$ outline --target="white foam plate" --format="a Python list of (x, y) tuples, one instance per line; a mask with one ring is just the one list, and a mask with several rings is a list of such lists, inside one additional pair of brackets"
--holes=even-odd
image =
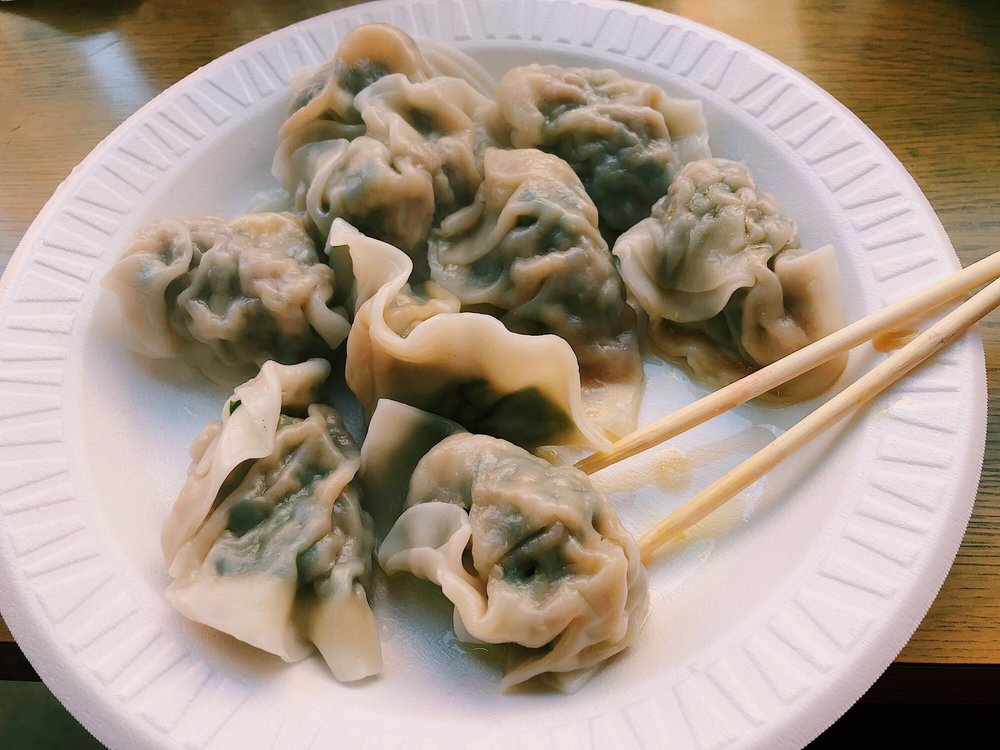
[[(294, 74), (322, 63), (349, 28), (379, 19), (460, 47), (495, 72), (529, 61), (612, 68), (704, 102), (715, 154), (748, 161), (762, 187), (776, 194), (799, 221), (805, 246), (836, 245), (848, 317), (857, 318), (958, 267), (954, 251), (925, 199), (896, 159), (852, 114), (812, 83), (757, 50), (683, 19), (621, 3), (469, 0), (389, 1), (337, 11), (273, 33), (226, 55), (170, 88), (110, 135), (63, 184), (28, 231), (3, 280), (0, 312), (0, 553), (3, 611), (15, 637), (49, 687), (94, 735), (112, 747), (523, 747), (775, 748), (803, 745), (835, 720), (876, 679), (910, 637), (943, 581), (971, 511), (984, 447), (985, 384), (982, 345), (973, 334), (673, 545), (651, 571), (652, 613), (638, 644), (575, 695), (497, 693), (498, 666), (454, 642), (448, 610), (428, 587), (403, 582), (379, 589), (376, 606), (385, 647), (385, 674), (361, 685), (339, 685), (316, 657), (291, 666), (181, 619), (161, 596), (168, 579), (159, 555), (158, 530), (185, 476), (188, 445), (227, 394), (197, 381), (158, 378), (122, 350), (117, 308), (97, 284), (140, 225), (151, 219), (194, 213), (237, 214), (258, 191), (272, 186), (269, 165)], [(680, 473), (663, 486), (651, 481), (653, 458), (639, 457), (599, 480), (636, 534), (800, 417), (808, 405), (785, 409), (744, 407), (674, 442)], [(670, 366), (650, 363), (644, 421), (703, 392)], [(848, 373), (854, 377), (881, 357), (866, 349), (853, 354)]]

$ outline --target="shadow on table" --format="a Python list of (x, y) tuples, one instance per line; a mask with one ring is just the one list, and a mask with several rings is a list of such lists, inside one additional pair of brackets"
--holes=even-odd
[(63, 707), (47, 689), (44, 684), (37, 682), (0, 681), (0, 748), (7, 750), (45, 750), (49, 749), (100, 750), (103, 746), (88, 733)]
[[(930, 747), (980, 747), (969, 738), (965, 745), (960, 738), (987, 737), (996, 731), (996, 708), (985, 706), (964, 706), (886, 705), (861, 702), (855, 705), (837, 722), (808, 746), (808, 750), (840, 750), (853, 747), (925, 748)], [(947, 741), (936, 745), (937, 738), (951, 738)]]
[(120, 18), (135, 11), (142, 4), (144, 0), (104, 0), (97, 2), (90, 0), (19, 0), (0, 5), (0, 11), (43, 23), (64, 33), (76, 35), (89, 35), (99, 31), (117, 26)]
[[(828, 730), (807, 747), (811, 750), (840, 750), (847, 747), (881, 745), (884, 739), (886, 747), (927, 747), (928, 738), (940, 737), (960, 726), (966, 737), (976, 735), (976, 730), (995, 731), (996, 705), (942, 705), (888, 704), (861, 700)], [(60, 750), (67, 748), (74, 750), (99, 750), (102, 746), (72, 717), (40, 682), (0, 681), (0, 748), (7, 750)]]

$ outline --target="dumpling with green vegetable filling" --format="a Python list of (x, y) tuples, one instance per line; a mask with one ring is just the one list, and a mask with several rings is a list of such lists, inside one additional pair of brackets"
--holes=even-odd
[(478, 64), (459, 51), (429, 40), (416, 41), (400, 29), (386, 23), (359, 26), (346, 35), (331, 61), (303, 83), (293, 97), (289, 116), (281, 129), (272, 171), (282, 186), (288, 204), (306, 216), (309, 228), (320, 240), (325, 239), (334, 218), (341, 218), (370, 234), (402, 248), (412, 256), (419, 271), (425, 268), (426, 241), (434, 219), (470, 201), (481, 179), (481, 151), (492, 138), (496, 120), (492, 97), (494, 81)]
[(416, 164), (430, 175), (434, 186), (436, 220), (471, 202), (482, 180), (483, 154), (488, 146), (496, 144), (499, 134), (492, 116), (494, 103), (462, 79), (447, 77), (437, 77), (416, 84), (401, 75), (384, 77), (357, 96), (357, 105), (367, 126), (367, 134), (387, 145), (394, 158)]
[(440, 77), (414, 83), (405, 76), (393, 73), (375, 82), (356, 97), (355, 105), (365, 126), (364, 133), (349, 139), (314, 140), (307, 129), (282, 141), (271, 169), (291, 198), (296, 210), (303, 212), (316, 236), (326, 237), (334, 219), (341, 218), (368, 234), (405, 250), (414, 260), (419, 273), (426, 278), (426, 243), (432, 227), (444, 216), (471, 202), (482, 180), (482, 153), (495, 139), (487, 118), (493, 103), (461, 79)]
[(279, 132), (279, 138), (284, 139), (307, 127), (313, 129), (318, 141), (333, 138), (352, 138), (364, 133), (364, 125), (354, 103), (355, 96), (380, 78), (395, 73), (402, 74), (414, 80), (426, 80), (433, 75), (433, 70), (424, 58), (414, 40), (399, 28), (386, 24), (359, 25), (346, 35), (329, 61), (299, 83), (293, 92), (288, 115)]
[(463, 79), (483, 95), (491, 95), (494, 85), (492, 78), (472, 59), (455, 49), (430, 40), (415, 40), (400, 28), (387, 23), (373, 23), (357, 26), (345, 35), (331, 59), (310, 75), (299, 81), (293, 92), (287, 117), (279, 133), (279, 138), (284, 139), (306, 128), (312, 129), (315, 140), (355, 137), (364, 133), (365, 127), (355, 103), (355, 97), (375, 82), (389, 75), (399, 74), (414, 82), (426, 81), (434, 76), (449, 76)]
[(553, 335), (528, 336), (511, 332), (498, 320), (486, 314), (461, 312), (457, 297), (433, 282), (411, 286), (412, 261), (397, 248), (358, 233), (344, 230), (330, 234), (330, 246), (348, 247), (358, 285), (358, 309), (347, 344), (346, 382), (370, 419), (380, 398), (399, 401), (449, 418), (469, 429), (502, 437), (529, 448), (552, 444), (586, 446), (599, 450), (610, 448), (611, 426), (620, 424), (621, 416), (614, 400), (599, 400), (581, 387), (580, 368), (568, 343)]
[[(684, 165), (664, 198), (655, 205), (652, 216), (620, 236), (614, 247), (627, 286), (649, 316), (651, 340), (664, 355), (683, 364), (697, 377), (719, 387), (771, 363), (840, 328), (843, 322), (836, 257), (831, 245), (807, 253), (799, 246), (797, 225), (774, 196), (759, 189), (746, 164), (723, 159), (705, 159)], [(841, 355), (781, 386), (771, 394), (786, 401), (814, 397), (832, 384), (844, 369), (847, 355)]]
[(665, 192), (678, 168), (689, 160), (710, 157), (707, 126), (700, 101), (672, 98), (656, 85), (627, 79), (615, 71), (533, 64), (509, 70), (497, 86), (496, 99), (499, 114), (511, 130), (510, 139), (514, 148), (537, 148), (561, 157), (575, 170), (599, 211), (602, 223), (617, 233), (649, 215), (652, 206)]
[(350, 326), (348, 312), (334, 300), (338, 282), (332, 269), (322, 259), (298, 217), (284, 212), (241, 215), (229, 221), (214, 217), (168, 220), (146, 225), (101, 283), (116, 293), (123, 311), (127, 347), (151, 359), (183, 359), (217, 382), (232, 383), (252, 376), (267, 359), (291, 364), (329, 353), (345, 340)]
[(338, 414), (331, 407), (316, 403), (317, 390), (329, 374), (329, 365), (320, 359), (293, 366), (267, 362), (257, 377), (237, 389), (224, 408), (221, 422), (210, 423), (193, 445), (190, 475), (163, 529), (164, 553), (173, 579), (166, 596), (183, 615), (289, 661), (301, 660), (317, 647), (338, 681), (354, 681), (380, 672), (382, 663), (378, 634), (366, 592), (372, 577), (374, 536), (372, 520), (361, 504), (361, 492), (355, 480), (360, 464), (360, 452)]
[(635, 416), (641, 396), (642, 370), (634, 310), (626, 303), (626, 290), (597, 224), (597, 211), (576, 175), (561, 158), (533, 149), (488, 149), (485, 155), (485, 179), (472, 205), (449, 216), (431, 236), (429, 258), (432, 280), (458, 297), (464, 310), (495, 314), (511, 331), (526, 334), (555, 334), (569, 344), (577, 358), (585, 388), (615, 393), (621, 423), (611, 428), (619, 436), (635, 428)]
[(368, 136), (361, 136), (349, 141), (344, 139), (311, 143), (300, 146), (294, 142), (283, 144), (276, 157), (273, 171), (291, 196), (294, 208), (302, 213), (312, 234), (325, 240), (335, 220), (340, 219), (365, 232), (374, 235), (418, 257), (424, 252), (426, 240), (431, 230), (435, 207), (434, 185), (430, 174), (411, 160), (395, 160), (387, 144)]
[(636, 640), (648, 609), (648, 583), (636, 543), (585, 474), (570, 466), (557, 467), (507, 442), (487, 436), (459, 433), (443, 439), (421, 458), (411, 478), (405, 510), (380, 547), (379, 562), (388, 573), (408, 572), (437, 584), (454, 606), (454, 629), (461, 640), (509, 645), (507, 671), (500, 685), (504, 690), (536, 678), (568, 693), (577, 690), (607, 660), (628, 648)]

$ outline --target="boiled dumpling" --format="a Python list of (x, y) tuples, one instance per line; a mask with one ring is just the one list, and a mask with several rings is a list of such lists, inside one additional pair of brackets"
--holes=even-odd
[(550, 444), (569, 444), (604, 449), (610, 446), (610, 427), (622, 422), (620, 404), (614, 399), (599, 400), (582, 390), (578, 363), (568, 343), (554, 336), (527, 336), (513, 333), (494, 317), (485, 314), (461, 312), (458, 298), (435, 283), (409, 284), (413, 264), (404, 253), (385, 243), (352, 231), (331, 232), (330, 245), (348, 247), (358, 282), (358, 310), (347, 345), (346, 382), (370, 419), (379, 399), (392, 399), (448, 417), (469, 429), (499, 436), (529, 448)]
[(164, 553), (173, 579), (166, 596), (183, 615), (292, 662), (302, 659), (317, 647), (338, 680), (351, 681), (373, 675), (382, 669), (379, 639), (365, 590), (372, 578), (373, 524), (363, 507), (355, 477), (360, 464), (360, 452), (334, 409), (314, 402), (317, 390), (329, 373), (329, 364), (319, 359), (293, 366), (265, 363), (258, 377), (236, 389), (224, 408), (222, 421), (209, 424), (193, 446), (190, 475), (163, 530)]
[(322, 123), (323, 139), (355, 137), (364, 133), (364, 125), (354, 103), (354, 97), (374, 82), (389, 74), (398, 73), (418, 81), (427, 80), (433, 73), (414, 40), (400, 29), (391, 25), (375, 23), (358, 26), (345, 36), (331, 60), (301, 82), (293, 93), (288, 116), (279, 133), (279, 138), (284, 139), (312, 123)]
[(402, 403), (388, 399), (380, 399), (371, 418), (361, 450), (361, 467), (358, 478), (368, 502), (366, 506), (373, 518), (377, 536), (384, 537), (403, 511), (412, 474), (419, 461), (432, 448), (449, 435), (467, 432), (456, 422)]
[(624, 230), (649, 215), (652, 205), (662, 196), (681, 163), (710, 156), (707, 128), (700, 101), (671, 98), (655, 85), (628, 79), (613, 71), (534, 64), (509, 70), (495, 90), (499, 114), (511, 129), (510, 141), (515, 148), (537, 148), (558, 155), (570, 164), (598, 208), (602, 222), (616, 232)]
[[(339, 218), (364, 231), (377, 235), (385, 241), (416, 255), (422, 252), (431, 229), (435, 209), (433, 181), (428, 173), (409, 160), (395, 161), (387, 145), (369, 136), (361, 136), (349, 141), (344, 139), (308, 143), (301, 146), (294, 142), (283, 143), (275, 162), (275, 174), (292, 197), (294, 207), (307, 218), (309, 228), (316, 236), (326, 239), (334, 220)], [(287, 147), (293, 150), (286, 155)]]
[(647, 579), (636, 544), (584, 473), (572, 467), (556, 467), (509, 443), (491, 437), (461, 433), (443, 439), (421, 459), (410, 481), (407, 507), (381, 546), (378, 561), (389, 574), (405, 571), (434, 582), (454, 605), (454, 627), (461, 640), (510, 645), (508, 670), (500, 686), (506, 689), (537, 677), (568, 693), (580, 687), (603, 662), (627, 648), (637, 637), (648, 608)]
[(157, 359), (182, 358), (218, 382), (230, 383), (252, 376), (265, 360), (295, 363), (330, 351), (341, 344), (349, 331), (348, 312), (333, 302), (337, 281), (333, 270), (323, 262), (300, 220), (288, 213), (245, 214), (229, 221), (214, 217), (156, 222), (144, 228), (102, 283), (116, 292), (123, 308), (127, 346), (140, 354)]
[(399, 74), (414, 82), (425, 81), (436, 75), (461, 78), (483, 95), (491, 95), (493, 87), (493, 80), (474, 60), (454, 49), (430, 40), (416, 41), (400, 28), (384, 23), (374, 23), (357, 26), (345, 36), (331, 60), (299, 83), (293, 93), (288, 116), (279, 133), (279, 138), (284, 139), (315, 122), (323, 125), (314, 132), (324, 134), (319, 140), (334, 138), (352, 138), (364, 133), (365, 126), (353, 99), (372, 84), (388, 75)]
[(625, 288), (597, 226), (597, 211), (575, 174), (561, 158), (532, 149), (511, 150), (489, 149), (485, 157), (485, 179), (473, 205), (448, 217), (431, 236), (429, 258), (432, 280), (457, 296), (464, 310), (491, 312), (512, 331), (528, 334), (553, 333), (568, 342), (577, 357), (585, 387), (594, 383), (622, 385), (619, 413), (624, 417), (615, 431), (622, 434), (634, 428), (634, 414), (641, 396), (642, 369), (633, 311), (625, 301)]
[(310, 126), (283, 140), (276, 155), (272, 170), (290, 196), (296, 209), (305, 213), (311, 228), (325, 239), (335, 218), (341, 218), (364, 232), (399, 247), (413, 257), (419, 269), (425, 269), (426, 241), (433, 225), (445, 215), (471, 202), (482, 179), (482, 151), (494, 140), (485, 119), (492, 103), (460, 78), (436, 78), (416, 83), (397, 73), (378, 80), (356, 96), (355, 105), (364, 125), (364, 133), (350, 139), (316, 139)]
[[(720, 158), (691, 162), (681, 169), (665, 197), (654, 206), (653, 215), (622, 235), (613, 247), (626, 283), (650, 318), (652, 340), (665, 355), (686, 364), (698, 378), (721, 386), (776, 360), (836, 330), (842, 323), (837, 266), (832, 246), (807, 253), (799, 247), (796, 224), (773, 196), (759, 190), (747, 167), (741, 163)], [(818, 394), (838, 379), (847, 359), (842, 355), (780, 387), (774, 394), (785, 399), (802, 399)]]
[(367, 127), (366, 134), (386, 144), (394, 159), (415, 164), (430, 176), (433, 184), (436, 220), (471, 202), (482, 180), (482, 160), (485, 149), (496, 141), (495, 128), (490, 118), (493, 102), (462, 79), (447, 77), (437, 77), (416, 84), (400, 74), (382, 79), (357, 96), (357, 105)]
[(306, 216), (309, 228), (323, 240), (335, 218), (341, 218), (369, 234), (398, 246), (414, 258), (418, 271), (425, 271), (426, 240), (434, 221), (471, 201), (482, 178), (482, 150), (495, 139), (496, 117), (491, 98), (492, 80), (476, 63), (458, 51), (445, 51), (440, 44), (413, 41), (404, 31), (386, 24), (370, 24), (353, 29), (344, 39), (332, 61), (306, 81), (293, 99), (291, 114), (282, 127), (272, 170), (295, 209)]

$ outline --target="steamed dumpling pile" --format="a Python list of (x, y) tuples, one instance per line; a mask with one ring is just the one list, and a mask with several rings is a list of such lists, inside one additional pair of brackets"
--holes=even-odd
[(597, 70), (534, 64), (509, 70), (497, 87), (496, 98), (499, 115), (510, 129), (510, 141), (515, 148), (538, 148), (563, 158), (580, 178), (599, 211), (602, 222), (617, 233), (628, 228), (649, 215), (652, 205), (663, 196), (679, 166), (690, 160), (709, 157), (708, 132), (700, 101), (671, 98), (655, 85), (627, 79), (612, 70)]
[(173, 580), (166, 596), (183, 615), (292, 662), (301, 660), (317, 648), (339, 681), (354, 681), (380, 672), (382, 663), (379, 639), (366, 591), (372, 579), (374, 538), (372, 518), (363, 510), (356, 478), (361, 454), (337, 413), (329, 406), (315, 403), (318, 389), (330, 372), (329, 364), (319, 359), (293, 366), (266, 363), (257, 377), (236, 389), (224, 408), (221, 422), (210, 423), (194, 443), (189, 477), (162, 531), (163, 550)]
[(422, 458), (412, 475), (406, 509), (381, 545), (378, 559), (388, 574), (405, 571), (434, 582), (454, 605), (454, 627), (461, 640), (509, 645), (509, 665), (500, 687), (506, 689), (536, 678), (569, 693), (581, 687), (605, 661), (629, 647), (637, 637), (648, 607), (647, 579), (636, 544), (584, 473), (572, 467), (556, 467), (509, 443), (491, 437), (461, 433), (443, 439)]
[[(830, 246), (806, 253), (799, 245), (796, 224), (772, 195), (759, 190), (747, 166), (724, 158), (690, 162), (681, 169), (664, 198), (655, 205), (652, 215), (621, 236), (614, 246), (626, 284), (650, 318), (650, 335), (661, 352), (687, 366), (698, 378), (720, 387), (779, 359), (836, 330), (842, 323), (835, 254)], [(774, 395), (790, 400), (809, 398), (827, 389), (839, 376), (847, 362), (844, 354), (778, 388)]]
[[(800, 248), (795, 224), (740, 163), (711, 158), (701, 102), (671, 98), (655, 85), (626, 79), (614, 71), (532, 65), (512, 69), (496, 88), (489, 75), (464, 54), (385, 24), (368, 24), (348, 32), (330, 62), (297, 85), (272, 166), (287, 212), (163, 221), (147, 226), (104, 281), (121, 299), (129, 348), (151, 357), (184, 359), (220, 383), (245, 380), (192, 446), (190, 474), (162, 530), (163, 551), (172, 579), (167, 598), (187, 617), (293, 662), (318, 649), (338, 680), (355, 681), (381, 671), (381, 647), (368, 597), (373, 571), (374, 523), (362, 503), (362, 482), (384, 538), (378, 559), (388, 573), (406, 571), (435, 582), (454, 605), (454, 630), (464, 640), (506, 645), (510, 658), (503, 688), (538, 680), (570, 692), (637, 639), (650, 599), (637, 545), (583, 472), (550, 464), (526, 451), (559, 444), (609, 450), (611, 441), (636, 429), (643, 375), (635, 301), (649, 317), (650, 337), (663, 355), (682, 362), (699, 378), (720, 386), (814, 341), (840, 325), (836, 264), (831, 247), (807, 253)], [(370, 422), (363, 458), (339, 415), (319, 395), (331, 367), (321, 359), (346, 341), (345, 380)], [(840, 357), (782, 387), (784, 399), (811, 397), (835, 381), (845, 364)]]
[(322, 260), (300, 220), (290, 213), (245, 214), (229, 221), (213, 217), (163, 221), (147, 225), (102, 282), (117, 293), (123, 309), (127, 347), (154, 359), (181, 358), (220, 383), (232, 383), (253, 376), (264, 361), (273, 360), (289, 364), (327, 353), (342, 344), (349, 331), (348, 312), (333, 301), (338, 282), (333, 270)]

